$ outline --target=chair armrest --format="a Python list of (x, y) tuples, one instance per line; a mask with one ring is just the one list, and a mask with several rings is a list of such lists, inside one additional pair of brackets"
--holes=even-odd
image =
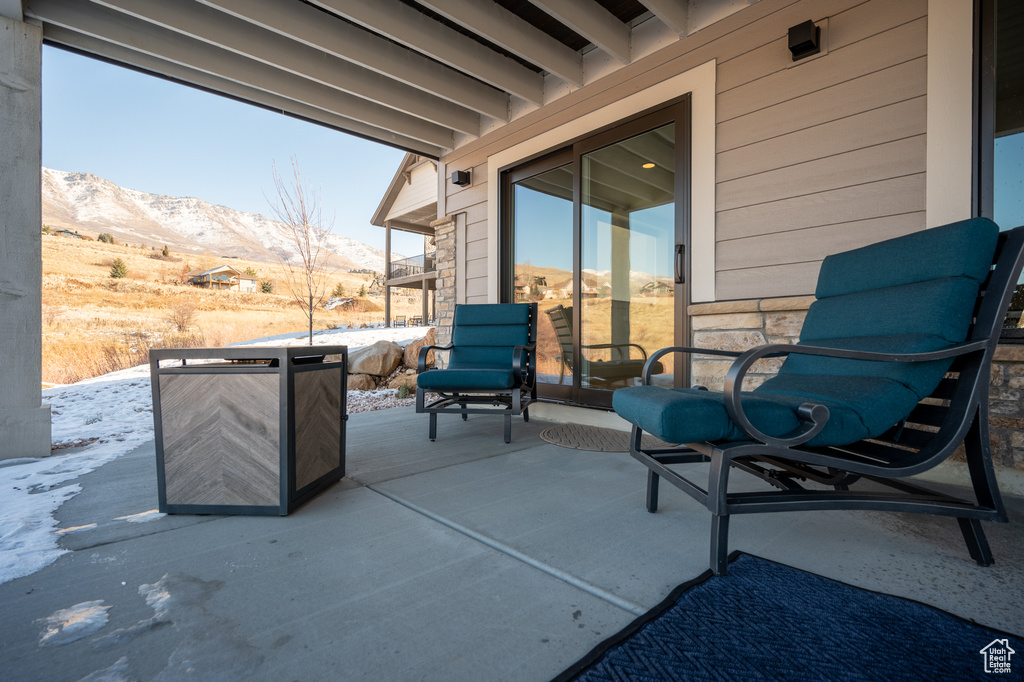
[[(647, 352), (643, 347), (635, 343), (609, 343), (605, 344), (598, 344), (582, 345), (580, 350), (601, 349), (618, 349), (634, 347), (638, 349), (642, 355), (642, 359), (647, 359)], [(627, 353), (627, 359), (629, 359), (628, 352)]]
[(524, 368), (523, 361), (523, 357), (524, 351), (534, 351), (536, 344), (528, 344), (526, 345), (518, 345), (513, 348), (512, 369), (515, 374), (519, 375), (522, 385), (532, 387), (531, 377), (535, 374), (535, 367), (528, 363)]
[(417, 374), (427, 371), (426, 363), (428, 353), (432, 350), (453, 350), (453, 344), (448, 344), (447, 346), (431, 345), (421, 347), (418, 357), (417, 366)]
[(988, 340), (956, 345), (942, 350), (913, 353), (893, 353), (852, 350), (815, 346), (784, 344), (768, 344), (751, 349), (740, 354), (727, 373), (724, 386), (724, 404), (730, 417), (747, 435), (769, 446), (784, 448), (796, 446), (807, 442), (823, 429), (829, 417), (828, 409), (824, 405), (805, 403), (798, 408), (798, 416), (803, 425), (783, 437), (768, 436), (753, 426), (746, 416), (741, 403), (741, 390), (743, 378), (756, 361), (763, 358), (797, 354), (831, 357), (854, 360), (892, 362), (924, 362), (952, 358), (957, 356), (987, 350)]
[(643, 385), (649, 385), (651, 374), (656, 363), (663, 356), (671, 352), (678, 352), (695, 354), (716, 355), (730, 357), (737, 357), (742, 353), (735, 351), (730, 351), (679, 346), (672, 346), (660, 349), (648, 358), (643, 367), (641, 375)]

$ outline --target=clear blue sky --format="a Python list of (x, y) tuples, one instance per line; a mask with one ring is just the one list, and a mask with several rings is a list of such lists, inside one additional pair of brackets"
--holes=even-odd
[[(383, 249), (384, 231), (369, 222), (405, 153), (401, 151), (282, 115), (54, 48), (44, 46), (42, 78), (42, 165), (62, 171), (89, 172), (130, 189), (175, 196), (191, 196), (239, 210), (270, 215), (267, 196), (273, 196), (272, 162), (288, 174), (291, 156), (295, 156), (305, 180), (321, 188), (324, 216), (334, 216), (334, 232)], [(422, 237), (410, 236), (406, 242), (397, 233), (393, 250), (411, 255), (422, 251)]]

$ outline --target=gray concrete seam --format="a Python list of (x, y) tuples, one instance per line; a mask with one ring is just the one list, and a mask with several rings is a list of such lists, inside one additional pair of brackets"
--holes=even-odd
[(643, 615), (650, 609), (633, 603), (562, 570), (531, 557), (507, 545), (427, 510), (395, 495), (369, 485), (365, 487), (410, 510), (426, 517), (497, 551), (600, 599), (637, 616)]

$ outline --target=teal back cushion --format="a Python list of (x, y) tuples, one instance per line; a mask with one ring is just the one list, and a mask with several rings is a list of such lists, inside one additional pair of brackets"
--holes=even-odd
[[(798, 343), (861, 350), (904, 353), (937, 350), (966, 340), (980, 286), (991, 268), (999, 232), (994, 222), (980, 217), (912, 234), (828, 257), (822, 263), (814, 302), (808, 311)], [(867, 362), (790, 354), (778, 374), (887, 377), (900, 382), (922, 397), (930, 395), (952, 362), (910, 363)]]
[(513, 346), (529, 344), (530, 322), (530, 304), (471, 304), (456, 306), (452, 342), (454, 347), (451, 353), (449, 366), (454, 369), (461, 368), (511, 367)]

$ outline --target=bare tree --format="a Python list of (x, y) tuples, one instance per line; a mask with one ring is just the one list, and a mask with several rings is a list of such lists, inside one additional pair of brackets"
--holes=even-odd
[(187, 332), (195, 320), (197, 309), (195, 302), (188, 298), (179, 297), (172, 303), (168, 317), (168, 321), (180, 332)]
[(304, 183), (298, 168), (297, 161), (293, 156), (291, 161), (292, 177), (287, 181), (279, 174), (275, 163), (273, 167), (273, 179), (278, 202), (271, 202), (274, 216), (286, 226), (291, 244), (297, 252), (297, 258), (281, 259), (288, 272), (288, 287), (292, 296), (306, 315), (309, 323), (309, 344), (313, 345), (313, 323), (316, 310), (321, 307), (328, 296), (328, 284), (331, 274), (328, 269), (330, 255), (328, 240), (332, 226), (324, 223), (320, 205), (320, 193)]

